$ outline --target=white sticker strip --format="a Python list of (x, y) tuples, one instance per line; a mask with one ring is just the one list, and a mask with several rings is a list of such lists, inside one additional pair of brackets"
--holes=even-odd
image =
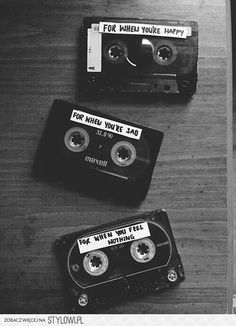
[(92, 24), (91, 29), (87, 29), (87, 71), (90, 72), (100, 72), (102, 71), (101, 60), (102, 38), (102, 34), (98, 32), (98, 24)]
[(117, 229), (101, 233), (87, 237), (81, 238), (77, 240), (80, 253), (85, 253), (90, 251), (99, 249), (111, 246), (128, 242), (136, 240), (150, 236), (149, 226), (147, 222), (141, 223), (122, 228)]
[(186, 38), (192, 34), (191, 27), (189, 26), (174, 26), (170, 25), (168, 26), (163, 25), (147, 24), (131, 23), (99, 22), (99, 33), (124, 34), (146, 35), (151, 36), (171, 37), (176, 38)]
[(141, 136), (142, 130), (142, 129), (132, 126), (124, 124), (119, 122), (104, 118), (94, 115), (81, 111), (77, 110), (73, 110), (72, 113), (70, 120), (78, 123), (86, 125), (103, 130), (114, 133), (131, 138), (139, 140)]

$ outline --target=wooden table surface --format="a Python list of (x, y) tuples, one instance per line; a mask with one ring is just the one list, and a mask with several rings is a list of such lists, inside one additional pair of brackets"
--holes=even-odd
[[(227, 188), (226, 165), (226, 19), (224, 0), (153, 0), (147, 1), (131, 0), (126, 2), (101, 0), (97, 1), (73, 0), (30, 1), (2, 0), (0, 4), (0, 180), (1, 187), (0, 242), (0, 312), (5, 313), (66, 313), (66, 305), (62, 279), (53, 250), (53, 242), (59, 235), (158, 208), (165, 208), (168, 212), (173, 231), (186, 273), (186, 280), (176, 288), (149, 295), (142, 299), (119, 304), (101, 312), (110, 313), (226, 313), (229, 300), (227, 296)], [(165, 135), (147, 198), (137, 207), (118, 205), (111, 201), (104, 201), (36, 180), (31, 173), (32, 164), (52, 102), (56, 97), (164, 131)], [(199, 77), (197, 93), (188, 101), (166, 97), (128, 96), (91, 99), (81, 98), (77, 83), (79, 54), (78, 47), (78, 35), (83, 16), (106, 16), (197, 20), (199, 25)]]

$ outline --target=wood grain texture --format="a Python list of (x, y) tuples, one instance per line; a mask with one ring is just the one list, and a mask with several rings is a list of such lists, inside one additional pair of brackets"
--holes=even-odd
[[(132, 0), (125, 2), (117, 0), (81, 1), (74, 0), (32, 1), (27, 0), (17, 1), (0, 1), (0, 171), (1, 198), (0, 233), (0, 307), (1, 313), (66, 313), (66, 307), (62, 279), (53, 250), (54, 240), (62, 234), (162, 207), (167, 209), (175, 238), (186, 271), (186, 280), (176, 288), (151, 295), (139, 300), (122, 303), (101, 312), (110, 313), (227, 313), (227, 240), (226, 117), (226, 24), (224, 0), (152, 0), (148, 1)], [(165, 134), (159, 158), (154, 171), (152, 183), (146, 200), (134, 208), (88, 197), (56, 185), (47, 184), (34, 179), (31, 170), (34, 157), (52, 102), (57, 97), (129, 120), (162, 130)], [(182, 19), (199, 21), (199, 41), (198, 90), (190, 101), (174, 100), (168, 97), (127, 96), (90, 99), (82, 99), (77, 85), (77, 79), (79, 55), (78, 42), (79, 29), (83, 17), (92, 15), (162, 19)]]

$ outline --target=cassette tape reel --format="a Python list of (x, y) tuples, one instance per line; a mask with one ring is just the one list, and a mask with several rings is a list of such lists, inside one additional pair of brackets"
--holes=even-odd
[(174, 286), (184, 279), (184, 272), (180, 257), (177, 251), (175, 243), (168, 219), (167, 213), (163, 210), (147, 213), (86, 230), (63, 236), (56, 240), (56, 245), (63, 269), (67, 286), (71, 295), (72, 304), (74, 311), (81, 312), (84, 308), (88, 311), (92, 310), (101, 305), (108, 304), (126, 297), (133, 298), (141, 293), (153, 291)]
[(47, 179), (59, 179), (66, 183), (83, 191), (91, 191), (98, 194), (111, 195), (118, 199), (133, 200), (141, 200), (146, 196), (151, 179), (152, 174), (163, 137), (163, 133), (159, 131), (108, 116), (95, 111), (83, 108), (59, 100), (55, 100), (35, 159), (34, 170), (36, 176)]
[(87, 91), (103, 91), (142, 92), (182, 94), (191, 96), (196, 91), (197, 75), (198, 47), (198, 26), (196, 22), (190, 21), (158, 20), (128, 19), (116, 18), (88, 17), (84, 19), (83, 25), (81, 59), (82, 64), (81, 69), (81, 88)]

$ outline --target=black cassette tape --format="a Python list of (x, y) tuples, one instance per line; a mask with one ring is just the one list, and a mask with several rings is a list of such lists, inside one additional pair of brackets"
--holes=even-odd
[(81, 54), (82, 65), (81, 70), (81, 86), (84, 90), (103, 91), (142, 92), (165, 93), (191, 95), (196, 91), (197, 75), (198, 45), (198, 28), (197, 23), (192, 21), (160, 20), (129, 19), (89, 17), (84, 18), (82, 35)]
[(63, 236), (56, 240), (56, 247), (60, 263), (62, 267), (69, 296), (71, 305), (74, 312), (92, 312), (97, 310), (101, 306), (112, 304), (127, 299), (134, 299), (147, 292), (151, 292), (177, 285), (180, 281), (184, 280), (184, 272), (180, 257), (178, 253), (168, 218), (167, 213), (163, 210), (158, 210), (117, 221)]
[(73, 187), (108, 197), (110, 195), (118, 199), (133, 200), (135, 201), (144, 199), (150, 184), (152, 174), (163, 137), (163, 132), (109, 116), (93, 110), (87, 109), (59, 100), (55, 100), (35, 159), (34, 170), (36, 176), (46, 179), (59, 179)]

